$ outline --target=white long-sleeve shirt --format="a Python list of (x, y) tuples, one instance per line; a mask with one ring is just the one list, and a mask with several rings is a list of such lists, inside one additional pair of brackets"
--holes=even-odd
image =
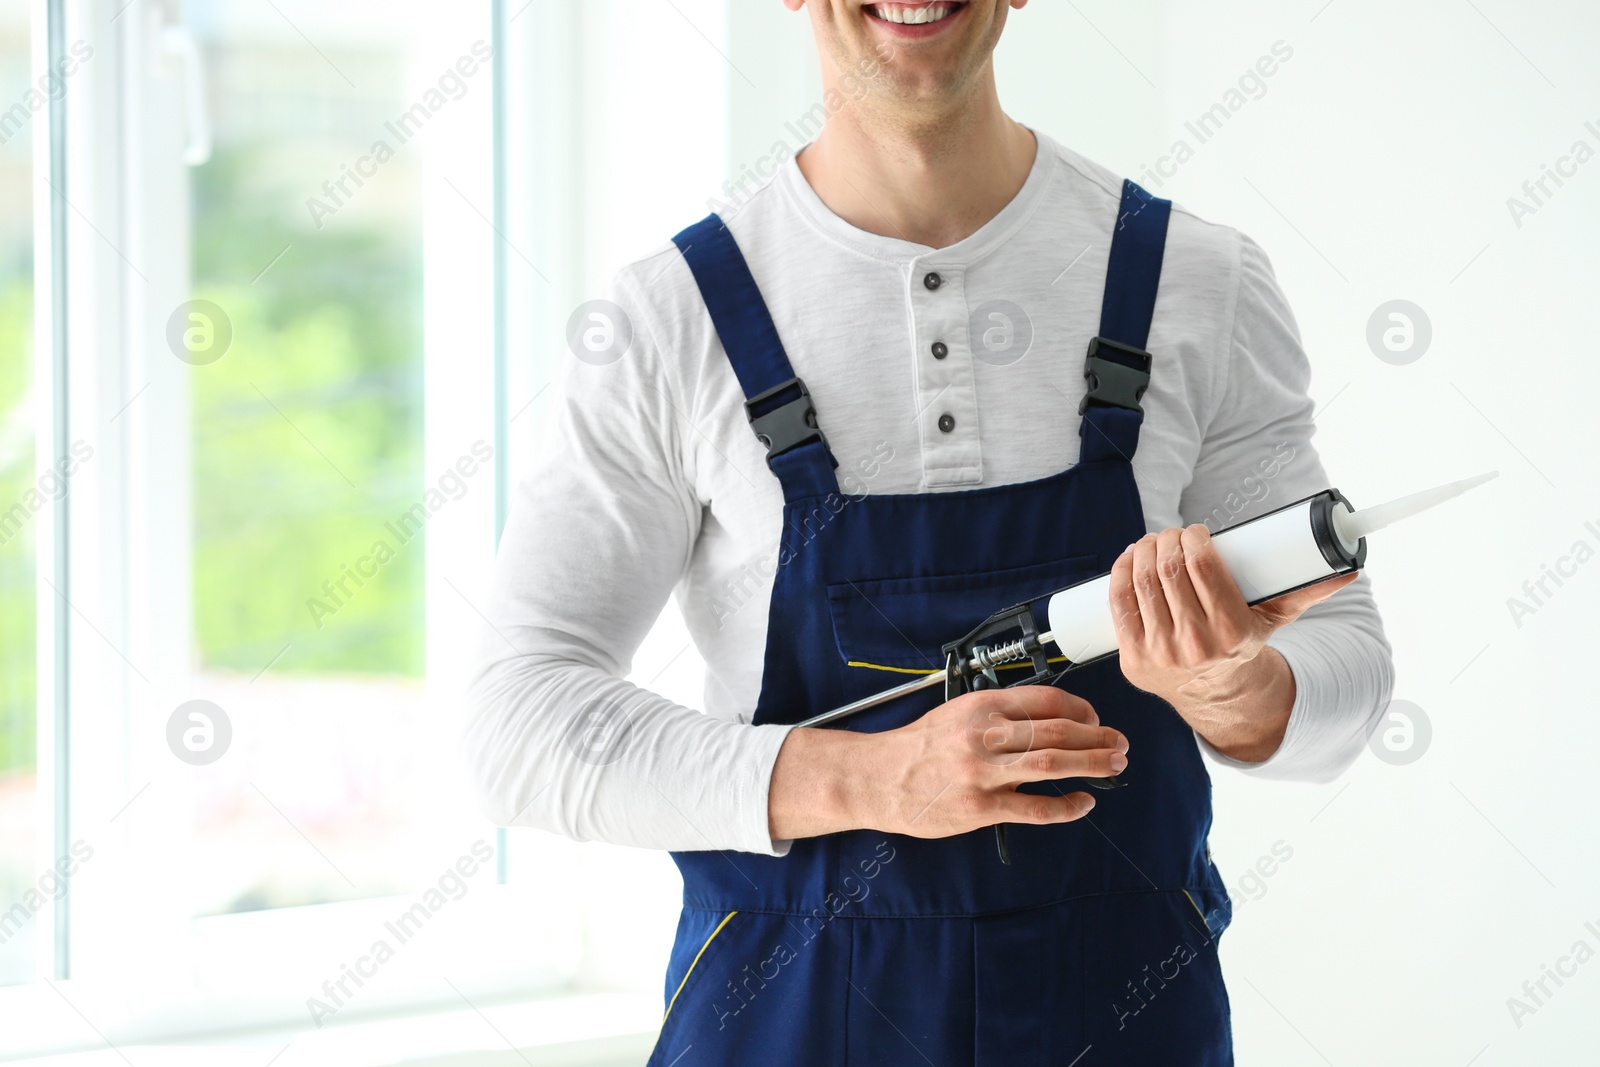
[[(750, 724), (760, 689), (782, 508), (781, 490), (746, 419), (743, 396), (684, 258), (669, 244), (620, 271), (609, 296), (631, 321), (631, 346), (614, 362), (572, 359), (536, 467), (517, 487), (504, 534), (463, 739), (488, 814), (499, 823), (539, 827), (571, 837), (674, 850), (723, 848), (782, 855), (768, 831), (768, 786), (788, 726)], [(858, 230), (827, 210), (791, 159), (773, 179), (722, 215), (748, 261), (795, 369), (810, 391), (847, 493), (936, 492), (1040, 479), (1076, 462), (1085, 349), (1098, 328), (1109, 244), (1120, 198), (1120, 178), (1040, 134), (1036, 160), (1019, 195), (975, 235), (941, 250)], [(1311, 443), (1310, 369), (1294, 319), (1263, 251), (1242, 233), (1173, 208), (1149, 349), (1154, 359), (1134, 469), (1149, 531), (1201, 520), (1216, 530), (1332, 485)], [(1242, 764), (1201, 745), (1216, 761), (1262, 777), (1328, 781), (1355, 760), (1391, 695), (1393, 666), (1366, 575), (1271, 637), (1294, 673), (1295, 697), (1283, 745), (1264, 763)], [(625, 682), (631, 658), (672, 593), (708, 670), (702, 708), (684, 707)], [(942, 276), (937, 290), (922, 284), (930, 270)]]

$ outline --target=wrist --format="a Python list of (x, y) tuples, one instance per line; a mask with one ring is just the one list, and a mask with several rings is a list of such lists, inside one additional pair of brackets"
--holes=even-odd
[(1287, 661), (1273, 648), (1265, 645), (1257, 656), (1188, 701), (1176, 708), (1201, 737), (1222, 755), (1244, 762), (1259, 763), (1276, 753), (1285, 735), (1295, 696), (1295, 682)]
[(773, 767), (768, 806), (769, 832), (774, 840), (790, 840), (867, 827), (870, 823), (871, 795), (868, 765), (871, 743), (876, 736), (848, 731), (797, 727), (788, 733)]

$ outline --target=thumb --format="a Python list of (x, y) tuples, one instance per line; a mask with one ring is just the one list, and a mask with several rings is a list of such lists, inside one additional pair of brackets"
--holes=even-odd
[(1316, 582), (1312, 585), (1251, 606), (1252, 611), (1275, 628), (1285, 625), (1293, 621), (1311, 607), (1327, 599), (1359, 578), (1358, 570)]

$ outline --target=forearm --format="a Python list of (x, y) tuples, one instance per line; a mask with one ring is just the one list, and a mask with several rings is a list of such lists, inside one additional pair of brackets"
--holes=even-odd
[(1296, 694), (1294, 675), (1284, 657), (1274, 648), (1266, 645), (1255, 658), (1237, 669), (1226, 688), (1175, 708), (1205, 741), (1224, 756), (1246, 763), (1262, 763), (1277, 751), (1286, 733)]
[(649, 692), (592, 666), (512, 655), (507, 654), (489, 664), (474, 684), (462, 742), (483, 811), (496, 824), (534, 827), (574, 839), (678, 851), (728, 849), (771, 854), (775, 851), (767, 831), (768, 779), (786, 728), (747, 725), (713, 718)]

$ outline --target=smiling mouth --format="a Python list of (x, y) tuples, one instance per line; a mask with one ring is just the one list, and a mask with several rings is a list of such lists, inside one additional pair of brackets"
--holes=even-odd
[(905, 25), (925, 25), (944, 21), (965, 6), (965, 2), (940, 2), (921, 4), (914, 4), (885, 2), (867, 5), (865, 9), (870, 15), (882, 21)]

